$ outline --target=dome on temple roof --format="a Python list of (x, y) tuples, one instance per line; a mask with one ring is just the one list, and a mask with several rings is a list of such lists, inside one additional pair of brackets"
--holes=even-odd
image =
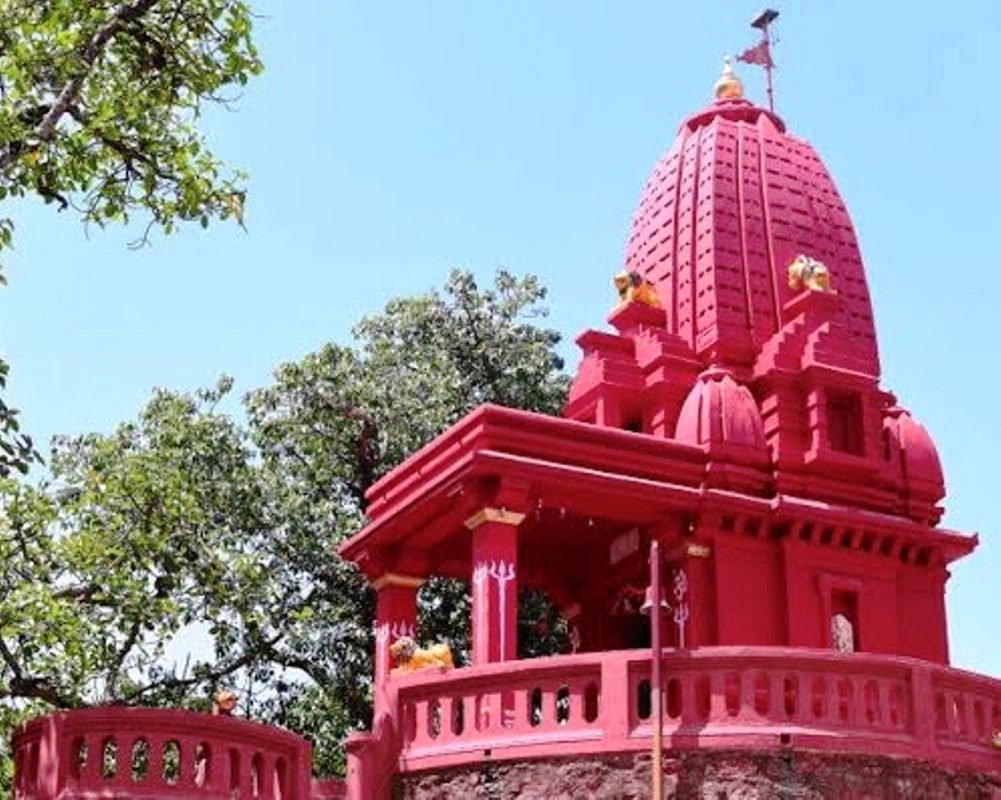
[[(929, 515), (921, 511), (921, 505), (932, 506), (942, 500), (945, 495), (944, 477), (937, 449), (927, 429), (912, 417), (907, 410), (895, 405), (885, 411), (883, 425), (887, 459), (896, 465), (905, 494), (909, 499), (918, 501), (918, 505), (912, 504), (912, 511), (918, 509), (916, 516), (923, 518)], [(931, 516), (936, 522), (940, 512), (934, 511)]]
[(827, 169), (809, 143), (787, 133), (783, 122), (774, 114), (747, 101), (728, 83), (720, 98), (683, 122), (672, 145), (653, 169), (635, 213), (625, 255), (625, 268), (654, 283), (666, 312), (668, 329), (690, 344), (705, 365), (716, 363), (743, 369), (753, 363), (756, 354), (795, 317), (795, 309), (787, 307), (800, 292), (790, 286), (788, 267), (800, 255), (825, 265), (838, 300), (832, 324), (841, 331), (831, 363), (878, 379), (879, 363), (871, 303), (859, 247), (848, 212)]
[(767, 447), (761, 415), (756, 402), (748, 388), (738, 383), (730, 371), (714, 367), (705, 371), (699, 376), (684, 402), (679, 415), (675, 436), (678, 441), (705, 447), (714, 454), (724, 450), (737, 461), (760, 463), (767, 460)]

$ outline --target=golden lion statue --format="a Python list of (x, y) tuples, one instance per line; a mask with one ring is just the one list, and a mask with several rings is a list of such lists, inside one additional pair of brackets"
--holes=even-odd
[(788, 284), (790, 289), (797, 291), (804, 288), (811, 291), (833, 293), (830, 284), (830, 272), (826, 265), (816, 260), (801, 254), (788, 266)]
[(651, 282), (642, 278), (636, 271), (624, 271), (614, 275), (613, 284), (618, 292), (621, 304), (637, 301), (655, 308), (660, 308), (661, 304), (655, 288)]
[(425, 648), (418, 647), (414, 639), (408, 636), (401, 636), (390, 647), (390, 654), (395, 664), (392, 673), (403, 673), (436, 667), (452, 668), (454, 665), (451, 650), (448, 644), (435, 644)]
[(232, 716), (238, 702), (239, 696), (236, 692), (228, 690), (224, 690), (215, 694), (212, 701), (212, 715)]

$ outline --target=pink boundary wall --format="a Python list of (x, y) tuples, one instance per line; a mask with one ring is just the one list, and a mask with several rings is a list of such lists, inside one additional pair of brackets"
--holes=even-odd
[[(234, 796), (267, 800), (304, 800), (313, 794), (311, 746), (306, 740), (287, 731), (240, 719), (176, 710), (109, 707), (68, 711), (32, 720), (14, 733), (13, 746), (16, 770), (14, 800), (82, 800), (86, 798), (188, 798), (202, 800), (229, 800)], [(146, 763), (139, 780), (133, 778), (133, 755)], [(336, 798), (333, 781), (317, 797)], [(165, 756), (178, 767), (165, 769)], [(84, 747), (87, 755), (82, 764), (80, 756)]]
[[(840, 753), (871, 753), (919, 760), (1001, 776), (1001, 752), (991, 745), (992, 732), (1001, 727), (1001, 681), (911, 658), (795, 648), (716, 647), (687, 651), (665, 651), (665, 747), (678, 749), (713, 748), (760, 750), (784, 748)], [(393, 773), (406, 774), (488, 762), (645, 751), (651, 747), (652, 728), (643, 695), (649, 693), (650, 657), (646, 651), (620, 651), (546, 658), (445, 671), (429, 671), (390, 679), (386, 690), (392, 709), (377, 720), (375, 736), (356, 735), (349, 746), (349, 796), (357, 800), (390, 797)], [(513, 707), (513, 714), (498, 714), (498, 710)]]

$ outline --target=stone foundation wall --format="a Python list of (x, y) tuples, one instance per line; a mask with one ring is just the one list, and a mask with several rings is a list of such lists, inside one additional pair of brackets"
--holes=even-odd
[[(673, 800), (826, 800), (1001, 800), (1001, 776), (951, 770), (925, 762), (874, 756), (824, 754), (790, 750), (766, 753), (724, 752), (664, 752), (664, 797)], [(504, 799), (541, 800), (628, 800), (650, 797), (650, 758), (649, 754), (515, 762), (485, 762), (480, 765), (398, 777), (393, 795), (396, 800)]]

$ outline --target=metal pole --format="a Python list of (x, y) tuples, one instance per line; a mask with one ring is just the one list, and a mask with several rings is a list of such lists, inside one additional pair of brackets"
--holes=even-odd
[(661, 664), (662, 660), (661, 623), (662, 590), (661, 577), (661, 560), (659, 543), (655, 540), (651, 543), (650, 552), (651, 612), (650, 616), (651, 632), (651, 709), (654, 728), (652, 751), (652, 800), (662, 800), (663, 792), (662, 749), (663, 721)]
[(773, 9), (766, 8), (751, 22), (751, 26), (761, 30), (764, 44), (767, 55), (767, 61), (764, 65), (766, 73), (767, 91), (769, 110), (774, 113), (774, 103), (772, 73), (774, 66), (771, 59), (771, 48), (770, 25), (779, 17), (779, 12)]
[(773, 79), (772, 77), (773, 67), (771, 63), (771, 43), (769, 25), (765, 24), (762, 29), (764, 41), (766, 45), (766, 50), (768, 54), (769, 63), (765, 65), (768, 103), (770, 112), (774, 113)]

